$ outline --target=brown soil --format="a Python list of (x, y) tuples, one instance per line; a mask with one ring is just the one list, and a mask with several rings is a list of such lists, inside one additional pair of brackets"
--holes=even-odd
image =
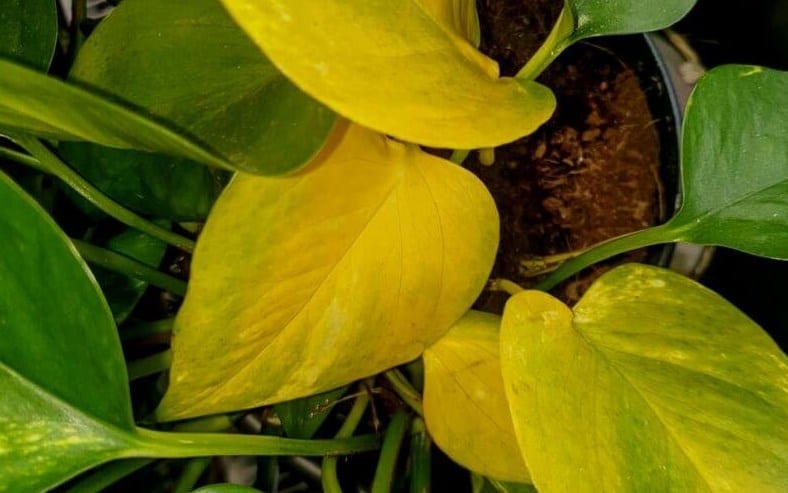
[[(583, 249), (608, 238), (650, 226), (660, 220), (659, 142), (645, 95), (634, 72), (624, 65), (610, 50), (583, 42), (567, 51), (538, 79), (556, 93), (559, 108), (553, 118), (533, 135), (497, 149), (495, 166), (480, 165), (474, 152), (465, 165), (477, 174), (489, 187), (499, 208), (502, 225), (501, 245), (492, 276), (505, 278), (527, 287), (535, 285), (534, 269), (539, 270), (544, 257)], [(556, 0), (478, 0), (483, 36), (481, 50), (500, 63), (502, 75), (514, 75), (526, 62), (546, 37), (557, 17), (563, 2)], [(553, 293), (572, 304), (590, 283), (614, 264), (606, 263), (556, 288)], [(476, 306), (489, 311), (500, 311), (505, 296), (485, 293)], [(624, 261), (644, 261), (647, 253), (640, 251), (628, 255)]]

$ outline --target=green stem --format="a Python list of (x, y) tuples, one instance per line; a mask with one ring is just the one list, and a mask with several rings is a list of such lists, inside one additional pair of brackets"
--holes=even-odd
[(121, 479), (141, 469), (154, 461), (149, 459), (126, 459), (112, 462), (95, 470), (95, 471), (81, 479), (69, 488), (65, 493), (97, 493), (103, 491), (110, 486)]
[(129, 362), (127, 365), (128, 377), (130, 381), (161, 373), (169, 369), (172, 363), (172, 354), (171, 350), (166, 350), (155, 354)]
[(537, 285), (536, 289), (546, 291), (551, 289), (561, 282), (576, 274), (585, 268), (612, 257), (626, 252), (659, 244), (675, 241), (675, 229), (669, 223), (651, 228), (615, 238), (602, 243), (565, 262), (551, 274)]
[(575, 21), (572, 8), (566, 3), (557, 21), (547, 39), (534, 55), (518, 73), (515, 78), (523, 80), (534, 80), (568, 47), (574, 42), (573, 36), (575, 29)]
[(135, 324), (120, 330), (120, 336), (122, 341), (134, 341), (156, 335), (167, 334), (172, 331), (175, 319), (173, 317), (152, 322)]
[[(14, 137), (15, 141), (35, 158), (35, 165), (30, 159), (18, 160), (22, 164), (27, 164), (47, 173), (54, 175), (75, 191), (101, 210), (123, 223), (139, 230), (187, 252), (192, 252), (195, 245), (194, 241), (177, 234), (169, 230), (149, 221), (125, 208), (102, 193), (61, 160), (40, 141), (35, 138), (27, 136)], [(5, 153), (6, 157), (14, 158), (12, 154)]]
[(171, 493), (188, 493), (193, 490), (199, 479), (210, 464), (211, 460), (210, 458), (202, 457), (189, 460)]
[(461, 166), (467, 158), (471, 151), (469, 150), (454, 150), (452, 154), (449, 159), (451, 161)]
[(79, 253), (87, 262), (101, 267), (145, 282), (180, 296), (185, 296), (187, 287), (186, 282), (161, 272), (145, 264), (120, 254), (76, 239), (70, 239)]
[(412, 467), (411, 474), (411, 484), (410, 493), (429, 493), (431, 488), (431, 442), (426, 430), (425, 424), (422, 418), (417, 417), (412, 420), (411, 429), (410, 454)]
[[(352, 436), (359, 424), (365, 412), (370, 401), (369, 394), (363, 390), (356, 399), (351, 410), (337, 434), (335, 438), (342, 439)], [(322, 484), (323, 488), (326, 493), (342, 493), (341, 488), (337, 474), (337, 457), (329, 457), (323, 460), (322, 471)]]
[(41, 166), (38, 160), (31, 156), (27, 154), (23, 153), (4, 147), (0, 147), (0, 156), (24, 165), (30, 167), (41, 170)]
[(185, 458), (223, 456), (326, 456), (344, 455), (375, 450), (379, 446), (377, 436), (369, 435), (329, 440), (303, 440), (261, 435), (203, 433), (173, 433), (137, 428), (138, 447), (128, 450), (128, 457), (173, 458)]
[(380, 456), (373, 481), (371, 493), (390, 493), (400, 449), (408, 427), (409, 416), (404, 410), (400, 410), (394, 416), (389, 424), (385, 434)]
[(423, 416), (423, 407), (421, 395), (411, 384), (403, 374), (397, 369), (386, 371), (383, 375), (391, 385), (400, 398), (420, 416)]

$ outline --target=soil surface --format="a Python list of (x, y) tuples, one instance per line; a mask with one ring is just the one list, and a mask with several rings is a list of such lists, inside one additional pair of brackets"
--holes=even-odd
[[(553, 118), (533, 135), (496, 149), (494, 166), (479, 164), (477, 153), (472, 153), (465, 164), (489, 186), (498, 207), (502, 221), (501, 244), (492, 276), (506, 278), (526, 287), (534, 285), (539, 278), (532, 275), (544, 269), (552, 256), (586, 248), (603, 240), (658, 223), (661, 215), (660, 154), (658, 138), (645, 94), (634, 72), (607, 48), (590, 43), (582, 43), (565, 52), (538, 80), (556, 92), (559, 107)], [(502, 75), (513, 76), (532, 55), (547, 36), (564, 2), (557, 0), (478, 0), (482, 29), (482, 51), (500, 63)], [(616, 263), (646, 260), (646, 251), (639, 251), (613, 262), (598, 266), (556, 288), (553, 293), (569, 303), (574, 303), (593, 280)], [(496, 312), (501, 310), (505, 295), (484, 293), (477, 304), (477, 308)]]

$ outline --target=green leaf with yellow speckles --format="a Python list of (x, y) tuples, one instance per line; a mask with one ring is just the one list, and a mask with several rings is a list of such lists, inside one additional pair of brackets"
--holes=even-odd
[(756, 324), (722, 298), (689, 279), (661, 268), (631, 264), (615, 269), (598, 280), (573, 310), (541, 291), (526, 291), (513, 296), (506, 305), (501, 332), (501, 357), (504, 381), (520, 446), (538, 491), (547, 493), (617, 491), (784, 492), (788, 481), (788, 358)]
[(90, 273), (65, 236), (39, 206), (4, 175), (0, 174), (0, 258), (0, 407), (0, 492), (42, 491), (91, 466), (109, 459), (128, 443), (121, 430), (133, 430), (126, 374), (115, 327), (110, 311)]
[(502, 380), (499, 353), (499, 329), (501, 320), (499, 316), (470, 310), (447, 334), (426, 350), (423, 356), (425, 381), (424, 398), (424, 415), (426, 426), (435, 443), (453, 460), (477, 473), (501, 480), (529, 482), (530, 478), (516, 441)]

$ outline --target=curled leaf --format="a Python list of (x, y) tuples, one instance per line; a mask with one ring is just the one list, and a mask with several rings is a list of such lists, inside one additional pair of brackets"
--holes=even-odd
[(455, 165), (352, 124), (339, 130), (307, 170), (291, 177), (274, 179), (238, 174), (217, 203), (197, 244), (187, 298), (176, 320), (170, 386), (157, 414), (166, 420), (246, 408), (288, 400), (332, 389), (416, 358), (430, 344), (439, 338), (470, 306), (483, 287), (492, 265), (498, 242), (498, 215), (488, 191), (475, 176)]

